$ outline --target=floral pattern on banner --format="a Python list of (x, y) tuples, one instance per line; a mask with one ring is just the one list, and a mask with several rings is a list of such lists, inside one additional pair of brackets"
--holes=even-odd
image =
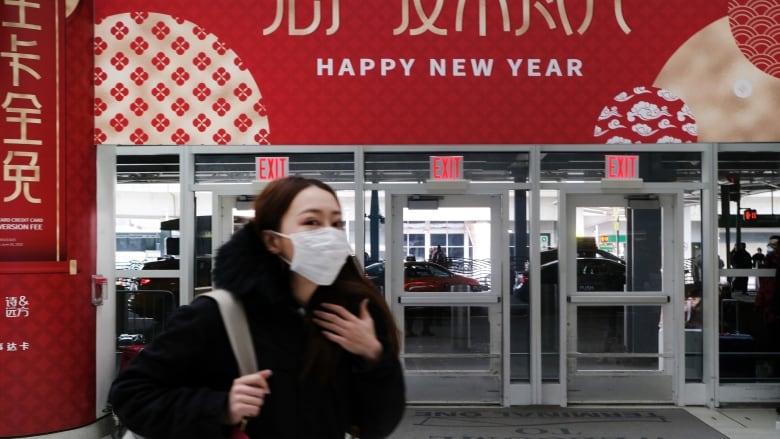
[(217, 37), (196, 24), (164, 14), (136, 12), (106, 17), (95, 26), (95, 103), (95, 144), (171, 145), (200, 144), (228, 145), (269, 144), (270, 130), (268, 116), (258, 86), (240, 58)]

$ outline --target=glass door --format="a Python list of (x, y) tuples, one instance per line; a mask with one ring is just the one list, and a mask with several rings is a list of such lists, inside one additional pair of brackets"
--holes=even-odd
[(562, 230), (566, 230), (566, 241), (557, 260), (542, 266), (543, 279), (545, 270), (558, 271), (561, 278), (560, 287), (566, 302), (566, 346), (565, 371), (568, 403), (668, 403), (673, 401), (676, 371), (683, 359), (675, 342), (676, 331), (671, 304), (675, 303), (674, 280), (676, 275), (674, 243), (674, 195), (571, 195), (567, 196)]
[(212, 210), (214, 213), (212, 224), (214, 237), (213, 242), (212, 254), (216, 254), (216, 252), (220, 246), (228, 241), (233, 234), (241, 228), (254, 217), (253, 203), (255, 196), (248, 194), (238, 195), (214, 193), (212, 200)]
[(448, 195), (444, 196), (393, 195), (390, 200), (391, 223), (386, 239), (391, 245), (384, 275), (386, 285), (384, 290), (404, 335), (402, 358), (407, 380), (407, 399), (413, 403), (460, 404), (464, 403), (499, 404), (502, 398), (501, 313), (502, 260), (507, 258), (501, 254), (500, 233), (502, 221), (500, 213), (501, 199), (500, 195), (485, 195), (477, 197)]

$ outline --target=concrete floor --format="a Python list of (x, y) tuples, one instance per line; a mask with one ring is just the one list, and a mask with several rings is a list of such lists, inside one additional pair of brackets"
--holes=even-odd
[(780, 439), (780, 416), (774, 408), (760, 407), (734, 407), (711, 409), (700, 407), (688, 407), (686, 410), (731, 439)]
[[(687, 407), (686, 410), (730, 439), (780, 439), (780, 416), (773, 407), (731, 407), (712, 409), (701, 407)], [(84, 431), (69, 431), (39, 436), (32, 436), (27, 438), (56, 439), (84, 439)], [(100, 439), (113, 439), (109, 434)]]

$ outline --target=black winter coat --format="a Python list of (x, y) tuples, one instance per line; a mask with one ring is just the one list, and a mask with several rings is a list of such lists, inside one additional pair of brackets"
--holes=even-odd
[[(379, 339), (385, 348), (381, 360), (367, 365), (359, 357), (347, 354), (345, 363), (331, 380), (301, 379), (301, 369), (308, 322), (303, 311), (294, 301), (288, 285), (289, 268), (275, 256), (267, 253), (251, 224), (236, 233), (218, 252), (214, 269), (215, 285), (232, 292), (244, 302), (252, 334), (259, 369), (271, 369), (270, 391), (258, 417), (250, 420), (245, 431), (253, 439), (269, 438), (342, 439), (353, 424), (359, 428), (361, 438), (378, 438), (388, 436), (400, 421), (405, 405), (404, 381), (399, 360), (388, 345), (381, 315), (369, 306)], [(226, 437), (228, 430), (221, 422), (227, 411), (228, 392), (239, 371), (216, 302), (202, 297), (177, 310), (171, 317), (165, 330), (120, 373), (112, 385), (109, 400), (116, 414), (134, 432), (152, 439), (198, 438), (211, 439)]]

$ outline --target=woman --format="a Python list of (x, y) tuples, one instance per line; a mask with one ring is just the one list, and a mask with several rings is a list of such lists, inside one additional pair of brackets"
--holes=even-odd
[(220, 248), (215, 260), (214, 285), (231, 292), (244, 303), (260, 372), (240, 377), (216, 303), (203, 298), (179, 309), (168, 322), (167, 329), (146, 348), (119, 375), (112, 386), (109, 399), (115, 412), (133, 432), (151, 438), (225, 438), (230, 428), (248, 419), (245, 431), (250, 438), (344, 438), (345, 432), (357, 428), (360, 438), (387, 437), (401, 419), (405, 403), (403, 375), (398, 357), (399, 343), (398, 330), (383, 298), (365, 278), (350, 253), (336, 192), (320, 181), (290, 176), (270, 183), (255, 199), (255, 218)]

